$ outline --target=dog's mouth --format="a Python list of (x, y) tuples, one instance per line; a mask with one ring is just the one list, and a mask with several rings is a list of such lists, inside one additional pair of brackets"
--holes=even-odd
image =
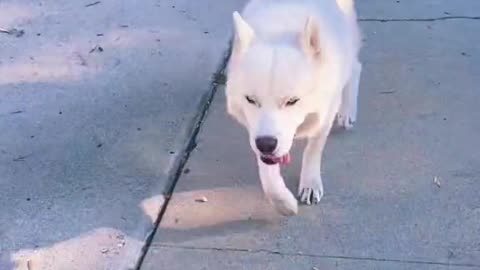
[(291, 162), (291, 158), (289, 153), (288, 153), (284, 155), (280, 157), (279, 157), (272, 155), (267, 155), (263, 154), (259, 157), (262, 161), (264, 163), (268, 165), (282, 164), (283, 165), (289, 164)]

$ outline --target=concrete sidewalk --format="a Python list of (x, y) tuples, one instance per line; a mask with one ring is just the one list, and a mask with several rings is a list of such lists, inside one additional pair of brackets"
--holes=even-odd
[[(423, 269), (480, 269), (480, 148), (479, 93), (480, 75), (480, 20), (468, 16), (480, 16), (480, 3), (476, 1), (371, 1), (358, 1), (365, 44), (362, 57), (364, 65), (360, 94), (360, 118), (354, 131), (333, 134), (328, 143), (323, 170), (326, 195), (318, 206), (301, 207), (299, 215), (286, 219), (278, 216), (264, 200), (261, 193), (254, 158), (251, 154), (245, 132), (225, 115), (223, 89), (219, 89), (197, 141), (198, 145), (185, 167), (143, 264), (142, 270), (167, 269), (238, 269), (253, 270), (276, 269)], [(294, 163), (284, 171), (290, 188), (295, 191), (299, 174), (301, 147), (294, 150)], [(205, 197), (207, 202), (197, 202)]]
[(228, 46), (231, 12), (240, 6), (243, 1), (227, 1), (219, 5), (217, 1), (158, 0), (132, 1), (122, 0), (72, 1), (0, 0), (0, 28), (7, 30), (17, 28), (16, 34), (0, 32), (0, 270), (61, 270), (134, 269), (146, 239), (151, 232), (163, 201), (163, 196), (177, 161), (181, 159), (202, 99), (209, 93), (211, 80)]
[[(359, 123), (353, 132), (334, 134), (329, 141), (324, 165), (326, 195), (319, 206), (301, 208), (298, 216), (287, 219), (278, 216), (262, 198), (254, 161), (244, 131), (225, 115), (222, 87), (218, 91), (200, 133), (196, 138), (197, 146), (177, 180), (175, 176), (202, 106), (211, 89), (211, 79), (221, 61), (228, 42), (232, 11), (241, 7), (246, 0), (215, 1), (161, 0), (129, 1), (125, 0), (71, 1), (4, 0), (0, 2), (0, 28), (18, 30), (0, 34), (0, 226), (0, 270), (60, 270), (135, 269), (147, 239), (151, 234), (172, 179), (179, 181), (142, 265), (142, 270), (211, 269), (480, 269), (480, 176), (478, 86), (480, 82), (480, 21), (471, 17), (480, 16), (480, 2), (476, 0), (405, 0), (395, 1), (373, 0), (357, 1), (365, 37)], [(294, 191), (298, 175), (301, 148), (294, 152), (295, 161), (286, 171), (286, 179)], [(204, 197), (209, 201), (202, 203), (195, 201)]]

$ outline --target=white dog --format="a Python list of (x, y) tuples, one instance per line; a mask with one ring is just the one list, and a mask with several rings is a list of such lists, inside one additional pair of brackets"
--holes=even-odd
[(308, 142), (304, 152), (298, 194), (300, 202), (307, 204), (318, 203), (324, 194), (321, 173), (322, 153), (333, 122), (347, 129), (351, 128), (356, 119), (357, 109), (357, 98), (361, 68), (358, 55), (361, 44), (353, 0), (252, 0), (245, 8), (242, 15), (235, 11), (233, 17), (235, 29), (234, 43), (228, 66), (228, 78), (226, 91), (228, 112), (236, 118), (249, 132), (250, 144), (257, 157), (261, 183), (266, 196), (279, 212), (285, 215), (292, 215), (298, 212), (297, 200), (285, 186), (280, 170), (280, 164), (289, 162), (289, 151), (295, 138), (307, 138)]

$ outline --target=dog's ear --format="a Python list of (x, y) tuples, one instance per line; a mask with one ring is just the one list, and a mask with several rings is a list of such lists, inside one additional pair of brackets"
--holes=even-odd
[(242, 53), (246, 51), (250, 45), (255, 35), (253, 30), (250, 26), (241, 16), (236, 10), (233, 14), (233, 18), (235, 30), (235, 34), (233, 48), (234, 52), (238, 53)]
[(309, 16), (305, 24), (303, 32), (300, 36), (300, 41), (302, 48), (307, 55), (307, 56), (315, 58), (319, 58), (321, 51), (320, 36), (318, 24), (312, 16)]
[(241, 109), (237, 102), (233, 100), (235, 98), (233, 97), (228, 97), (228, 94), (226, 99), (227, 107), (227, 112), (237, 121), (241, 124), (245, 126), (247, 126), (247, 123), (246, 118), (244, 113)]

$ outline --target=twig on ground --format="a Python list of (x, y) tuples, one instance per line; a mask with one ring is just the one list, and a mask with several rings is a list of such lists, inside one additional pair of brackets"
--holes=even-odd
[(101, 1), (96, 1), (85, 5), (85, 7), (89, 7), (97, 5), (101, 3)]
[(24, 35), (25, 33), (25, 31), (20, 29), (21, 30), (14, 28), (9, 29), (1, 28), (0, 29), (0, 33), (4, 33), (10, 35), (14, 35), (16, 37), (20, 37)]

